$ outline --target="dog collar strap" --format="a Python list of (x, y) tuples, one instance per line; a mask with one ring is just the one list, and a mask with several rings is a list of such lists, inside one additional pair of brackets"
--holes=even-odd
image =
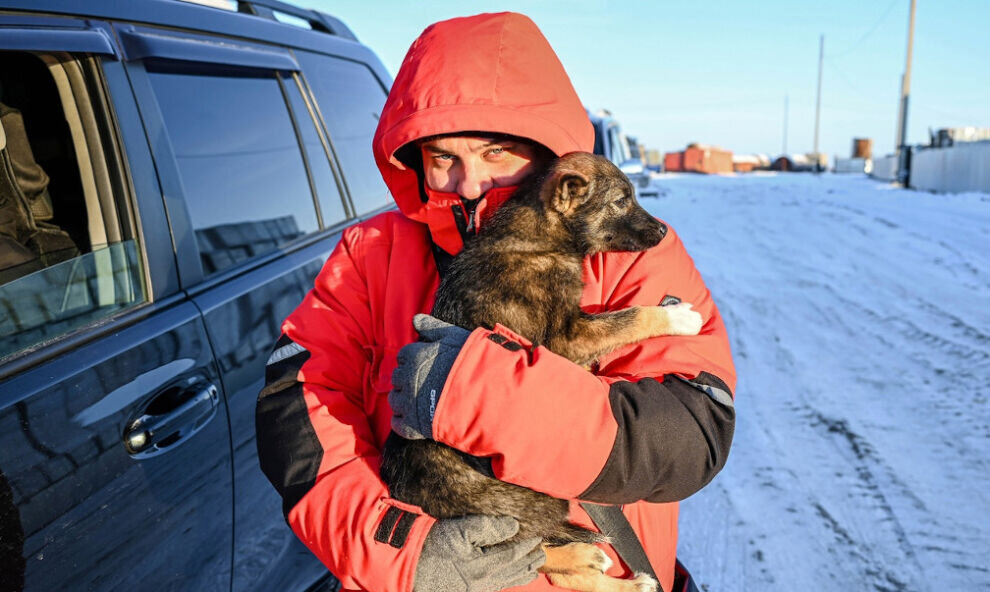
[(455, 255), (463, 248), (464, 240), (476, 233), (491, 217), (498, 208), (514, 194), (519, 186), (493, 187), (481, 197), (473, 201), (471, 209), (465, 205), (466, 200), (454, 192), (439, 192), (426, 187), (425, 191), (429, 199), (429, 203), (426, 209), (426, 220), (435, 244), (449, 254)]

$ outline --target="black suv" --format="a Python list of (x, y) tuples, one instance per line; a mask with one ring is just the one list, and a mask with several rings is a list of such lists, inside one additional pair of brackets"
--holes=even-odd
[(176, 0), (0, 0), (0, 590), (279, 590), (334, 589), (336, 583), (283, 522), (279, 498), (258, 468), (253, 413), (266, 361), (282, 320), (302, 299), (344, 227), (393, 204), (371, 155), (371, 139), (392, 80), (378, 58), (334, 17), (269, 0), (180, 2)]

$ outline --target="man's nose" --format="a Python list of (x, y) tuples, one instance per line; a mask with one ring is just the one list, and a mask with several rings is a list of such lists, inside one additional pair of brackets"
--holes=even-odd
[(483, 195), (495, 185), (490, 173), (483, 164), (464, 162), (461, 179), (457, 190), (459, 195), (467, 199), (477, 199)]

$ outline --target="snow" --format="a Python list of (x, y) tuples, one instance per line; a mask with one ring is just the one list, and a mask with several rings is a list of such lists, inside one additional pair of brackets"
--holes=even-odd
[(866, 590), (990, 590), (990, 207), (990, 194), (938, 195), (899, 189), (860, 175), (756, 174), (735, 176), (659, 175), (652, 179), (662, 196), (642, 203), (679, 232), (726, 319), (738, 372), (736, 436), (728, 464), (710, 485), (682, 504), (679, 555), (705, 591)]

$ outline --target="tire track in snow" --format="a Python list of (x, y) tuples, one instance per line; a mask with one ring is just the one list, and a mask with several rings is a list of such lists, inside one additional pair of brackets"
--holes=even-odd
[(877, 590), (990, 590), (990, 536), (983, 523), (990, 507), (990, 409), (990, 317), (982, 304), (990, 287), (990, 258), (972, 244), (987, 245), (990, 234), (986, 203), (894, 190), (866, 181), (831, 176), (783, 175), (776, 177), (707, 178), (686, 176), (669, 183), (661, 216), (674, 223), (716, 297), (729, 330), (739, 372), (736, 443), (726, 468), (714, 483), (683, 505), (682, 546), (700, 581), (714, 590), (872, 589)]

